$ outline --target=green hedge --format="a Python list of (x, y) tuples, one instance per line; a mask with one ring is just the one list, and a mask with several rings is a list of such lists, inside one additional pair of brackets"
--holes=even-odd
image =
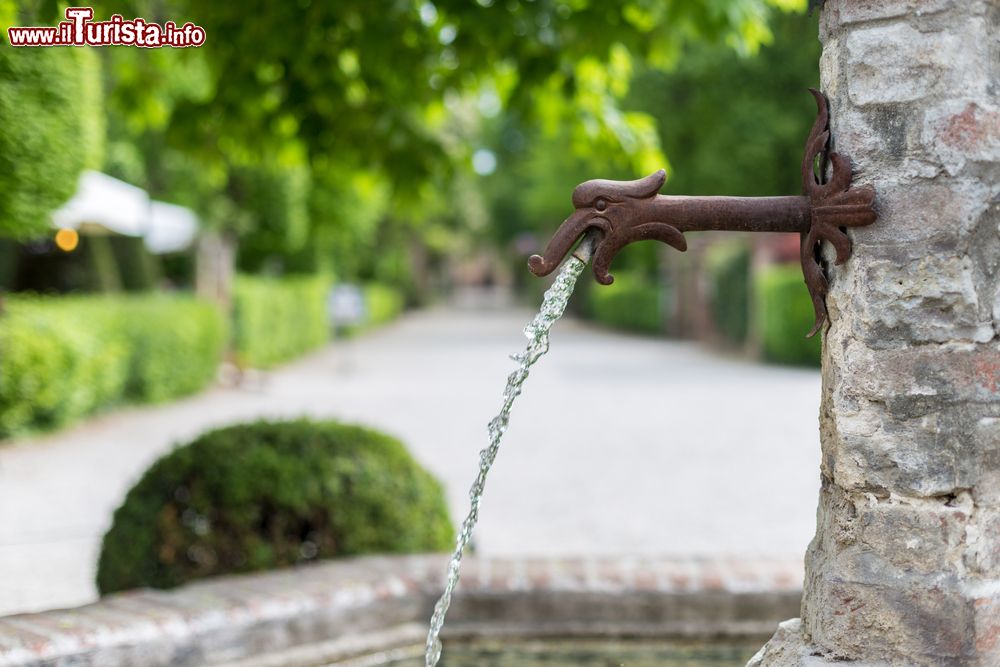
[(651, 280), (623, 272), (617, 272), (612, 286), (595, 286), (589, 293), (588, 311), (591, 317), (602, 324), (626, 330), (647, 333), (659, 333), (663, 331), (664, 317), (662, 304), (663, 296), (660, 286)]
[(404, 297), (398, 290), (378, 283), (373, 283), (365, 286), (363, 290), (366, 312), (366, 325), (370, 327), (380, 326), (393, 320), (399, 316), (404, 306)]
[(120, 307), (120, 331), (126, 341), (129, 352), (129, 372), (125, 398), (142, 402), (159, 402), (195, 392), (209, 383), (215, 376), (228, 336), (226, 323), (215, 306), (189, 298), (172, 298), (159, 296), (146, 299), (137, 297), (123, 300)]
[(706, 253), (707, 274), (709, 279), (710, 299), (710, 310), (715, 328), (723, 339), (733, 344), (741, 344), (747, 339), (750, 293), (750, 252), (747, 244), (738, 241), (726, 243), (718, 243), (709, 248)]
[(327, 312), (327, 297), (332, 281), (328, 276), (311, 276), (275, 278), (240, 275), (236, 280), (234, 292), (234, 347), (242, 363), (249, 366), (265, 368), (297, 357), (321, 345), (329, 339), (330, 329)]
[(160, 401), (195, 391), (213, 379), (227, 337), (223, 318), (213, 306), (192, 299), (159, 296), (154, 298), (129, 297), (7, 298), (7, 311), (0, 319), (0, 437), (66, 424), (87, 414), (126, 401)]
[(816, 366), (820, 365), (821, 343), (819, 334), (808, 340), (805, 335), (812, 328), (814, 321), (813, 306), (803, 279), (800, 265), (789, 264), (766, 267), (757, 272), (754, 281), (756, 324), (765, 359), (780, 363)]
[(127, 495), (103, 541), (96, 578), (101, 593), (140, 587), (171, 587), (199, 577), (280, 567), (318, 559), (369, 553), (396, 553), (445, 551), (452, 545), (453, 531), (441, 485), (414, 461), (400, 442), (379, 432), (345, 424), (301, 420), (288, 422), (256, 422), (211, 431), (157, 461)]
[(8, 311), (0, 320), (0, 436), (7, 436), (36, 428), (48, 428), (64, 424), (120, 399), (124, 393), (128, 370), (128, 350), (118, 334), (106, 337), (114, 320), (112, 316), (77, 302), (64, 304), (54, 301), (23, 302), (19, 299), (7, 298)]
[(367, 330), (381, 326), (397, 318), (404, 310), (406, 299), (401, 290), (379, 283), (368, 283), (360, 288), (364, 304), (363, 320), (349, 325), (341, 325), (337, 327), (338, 333), (351, 337)]

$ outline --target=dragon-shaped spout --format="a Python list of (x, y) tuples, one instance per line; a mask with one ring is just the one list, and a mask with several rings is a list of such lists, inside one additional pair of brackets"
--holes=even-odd
[(682, 251), (686, 250), (686, 242), (682, 234), (674, 227), (645, 220), (648, 215), (645, 205), (657, 195), (665, 180), (665, 173), (662, 169), (644, 178), (632, 181), (618, 181), (599, 179), (584, 182), (574, 189), (572, 200), (576, 210), (559, 228), (548, 244), (542, 256), (534, 255), (529, 260), (530, 270), (538, 276), (546, 275), (555, 269), (580, 237), (589, 230), (598, 230), (603, 234), (594, 254), (594, 269), (597, 280), (603, 284), (610, 284), (613, 280), (606, 270), (618, 250), (631, 242), (644, 239), (658, 239)]
[(575, 187), (572, 199), (575, 210), (557, 230), (542, 254), (529, 258), (529, 269), (540, 277), (552, 272), (581, 237), (592, 229), (601, 236), (593, 252), (593, 270), (598, 283), (609, 284), (614, 281), (608, 270), (616, 254), (628, 244), (642, 240), (659, 240), (683, 252), (688, 247), (683, 232), (703, 230), (794, 232), (801, 235), (801, 259), (804, 277), (815, 309), (815, 325), (809, 335), (814, 335), (828, 318), (825, 302), (828, 286), (819, 254), (820, 241), (829, 241), (836, 250), (836, 264), (842, 264), (851, 255), (851, 241), (842, 228), (872, 224), (877, 216), (872, 207), (875, 193), (871, 185), (851, 188), (852, 170), (849, 158), (829, 151), (830, 142), (828, 102), (821, 92), (810, 89), (817, 103), (817, 117), (808, 138), (801, 168), (804, 195), (781, 197), (695, 197), (658, 195), (666, 177), (663, 169), (635, 181), (589, 180)]

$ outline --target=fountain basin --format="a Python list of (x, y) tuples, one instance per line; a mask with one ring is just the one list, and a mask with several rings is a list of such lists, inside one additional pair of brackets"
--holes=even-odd
[[(46, 665), (159, 667), (163, 666), (226, 665), (230, 667), (311, 667), (403, 651), (422, 645), (434, 601), (441, 590), (447, 557), (440, 555), (362, 557), (329, 562), (272, 572), (215, 578), (167, 591), (135, 591), (113, 595), (79, 608), (0, 618), (0, 667)], [(583, 638), (622, 638), (682, 641), (709, 639), (731, 645), (762, 643), (782, 620), (798, 615), (802, 574), (799, 559), (585, 558), (480, 558), (468, 556), (444, 636), (446, 660), (450, 644), (482, 648), (482, 642), (513, 637), (529, 640), (579, 640)]]
[[(759, 640), (724, 640), (672, 641), (620, 638), (587, 638), (573, 637), (544, 640), (482, 640), (467, 642), (451, 642), (441, 664), (445, 667), (607, 667), (611, 665), (626, 665), (630, 667), (744, 667), (749, 659), (759, 648)], [(423, 656), (419, 646), (410, 651), (401, 650), (389, 653), (387, 662), (380, 655), (328, 667), (413, 667), (419, 664)]]

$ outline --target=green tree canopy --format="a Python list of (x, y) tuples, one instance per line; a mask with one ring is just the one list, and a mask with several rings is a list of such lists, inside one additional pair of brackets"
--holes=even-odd
[(96, 54), (84, 49), (18, 49), (4, 46), (0, 48), (0, 236), (21, 239), (45, 234), (51, 227), (50, 213), (63, 203), (75, 192), (81, 171), (86, 167), (100, 167), (104, 135), (100, 75)]
[[(819, 46), (816, 36), (816, 18), (800, 13), (785, 13), (772, 19), (773, 39), (752, 58), (735, 50), (704, 43), (688, 43), (669, 70), (645, 65), (635, 74), (621, 107), (651, 119), (645, 145), (662, 146), (672, 163), (658, 162), (643, 168), (613, 141), (579, 143), (579, 138), (564, 124), (546, 130), (524, 122), (515, 114), (503, 114), (484, 126), (479, 140), (497, 155), (498, 169), (480, 180), (494, 223), (490, 229), (493, 240), (505, 244), (520, 234), (536, 232), (539, 245), (571, 209), (569, 199), (574, 185), (589, 178), (633, 178), (672, 165), (665, 191), (678, 194), (722, 194), (752, 196), (793, 194), (801, 188), (797, 167), (816, 108), (806, 88), (817, 85)], [(652, 271), (657, 267), (656, 244), (637, 244), (626, 249), (617, 264)]]
[(815, 15), (787, 14), (773, 20), (774, 41), (750, 59), (728, 50), (713, 49), (699, 44), (690, 45), (670, 72), (649, 68), (637, 75), (625, 106), (653, 115), (661, 145), (674, 164), (665, 191), (678, 194), (753, 196), (795, 194), (802, 188), (798, 169), (807, 136), (815, 115), (815, 103), (806, 88), (819, 86), (817, 65), (820, 53)]
[[(371, 247), (374, 237), (406, 238), (415, 234), (442, 238), (442, 226), (464, 224), (490, 208), (465, 192), (455, 197), (455, 178), (470, 184), (472, 158), (484, 132), (512, 127), (532, 142), (555, 147), (568, 154), (534, 159), (522, 171), (526, 179), (545, 177), (550, 170), (582, 172), (591, 159), (608, 159), (624, 177), (665, 163), (651, 116), (642, 109), (622, 110), (621, 103), (637, 70), (669, 66), (692, 44), (706, 42), (746, 55), (770, 39), (768, 22), (774, 9), (801, 8), (801, 0), (386, 0), (197, 2), (192, 0), (97, 1), (96, 18), (118, 13), (154, 21), (194, 22), (206, 28), (208, 40), (200, 49), (103, 49), (109, 108), (109, 169), (162, 198), (195, 207), (211, 226), (268, 244), (279, 240), (289, 253), (346, 240)], [(307, 171), (308, 230), (303, 234), (301, 209), (275, 216), (273, 203), (283, 199), (280, 173)], [(58, 21), (58, 6), (49, 0), (0, 0), (0, 17), (44, 23)], [(274, 196), (240, 197), (251, 171), (279, 188)], [(530, 214), (549, 211), (550, 192), (538, 190), (527, 205)], [(357, 196), (376, 207), (360, 215), (344, 199)]]
[(798, 0), (680, 0), (653, 2), (638, 0), (498, 0), (387, 0), (374, 4), (368, 0), (273, 2), (266, 0), (209, 3), (177, 0), (147, 7), (162, 18), (192, 20), (205, 27), (209, 40), (202, 50), (215, 82), (212, 98), (187, 100), (175, 111), (197, 145), (210, 151), (251, 146), (263, 147), (295, 137), (304, 142), (311, 154), (335, 155), (342, 160), (381, 167), (396, 184), (413, 184), (448, 163), (431, 121), (432, 113), (451, 96), (484, 87), (494, 87), (503, 103), (532, 114), (537, 108), (537, 95), (554, 90), (576, 99), (578, 109), (592, 124), (624, 125), (606, 96), (594, 95), (595, 71), (610, 63), (618, 67), (598, 87), (616, 94), (626, 91), (630, 73), (620, 64), (635, 57), (657, 65), (670, 64), (684, 45), (696, 39), (725, 43), (749, 53), (769, 38), (767, 22), (770, 7), (799, 5)]

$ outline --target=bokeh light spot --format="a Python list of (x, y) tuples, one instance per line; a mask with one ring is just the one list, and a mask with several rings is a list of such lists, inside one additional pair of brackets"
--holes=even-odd
[(473, 155), (472, 164), (474, 171), (479, 175), (484, 176), (492, 174), (496, 170), (497, 162), (495, 154), (491, 151), (487, 149), (477, 149)]
[(79, 237), (78, 233), (75, 229), (67, 228), (63, 228), (58, 230), (55, 236), (55, 242), (58, 248), (65, 252), (71, 252), (76, 249), (79, 243)]

